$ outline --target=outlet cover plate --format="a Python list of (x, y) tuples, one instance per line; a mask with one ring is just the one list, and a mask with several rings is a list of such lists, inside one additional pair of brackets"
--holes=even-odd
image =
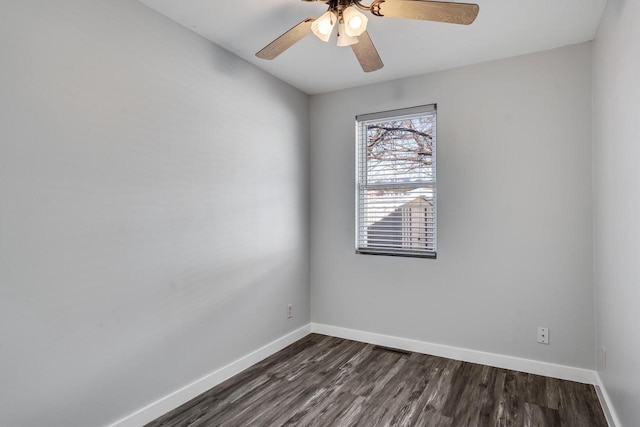
[(549, 345), (549, 332), (548, 328), (544, 327), (538, 327), (537, 340), (538, 343), (545, 344)]

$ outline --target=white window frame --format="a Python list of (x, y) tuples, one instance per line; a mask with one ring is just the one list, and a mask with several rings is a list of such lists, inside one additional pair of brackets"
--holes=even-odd
[[(433, 258), (437, 258), (437, 204), (436, 151), (437, 104), (421, 106), (356, 116), (356, 200), (355, 213), (356, 233), (355, 237), (356, 253), (361, 254)], [(374, 179), (369, 179), (370, 172), (367, 166), (368, 154), (367, 148), (369, 143), (368, 125), (388, 121), (432, 116), (431, 139), (431, 164), (427, 178), (405, 180), (400, 183), (391, 179), (387, 182), (380, 182), (380, 178)], [(380, 202), (370, 195), (375, 191), (399, 195), (392, 198), (397, 205), (384, 205), (384, 213), (380, 214)], [(417, 219), (411, 220), (412, 209), (419, 209)], [(386, 215), (376, 223), (372, 223), (379, 215)], [(420, 194), (420, 197), (413, 200), (411, 193)], [(406, 228), (407, 221), (411, 222), (411, 227)], [(387, 221), (385, 226), (382, 219)], [(415, 200), (419, 200), (417, 207)]]

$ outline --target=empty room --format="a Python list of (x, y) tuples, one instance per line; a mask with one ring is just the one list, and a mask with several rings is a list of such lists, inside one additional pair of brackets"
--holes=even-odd
[(633, 0), (573, 0), (442, 2), (419, 0), (0, 0), (0, 427), (411, 426), (456, 427), (499, 426), (640, 427), (640, 103), (640, 2)]

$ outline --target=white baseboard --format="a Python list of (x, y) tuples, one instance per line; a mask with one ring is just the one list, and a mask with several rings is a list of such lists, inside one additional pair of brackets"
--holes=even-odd
[(311, 323), (311, 332), (342, 338), (415, 352), (501, 368), (589, 384), (596, 384), (596, 371), (509, 356), (431, 343), (362, 331), (321, 324)]
[(140, 427), (152, 421), (255, 364), (274, 354), (312, 332), (326, 335), (415, 352), (534, 374), (595, 385), (610, 427), (622, 427), (617, 417), (606, 391), (601, 382), (597, 372), (585, 369), (467, 349), (351, 329), (315, 323), (311, 323), (300, 328), (227, 365), (191, 383), (108, 426), (109, 427)]
[(614, 407), (597, 371), (595, 374), (596, 382), (596, 390), (605, 414), (609, 427), (623, 427), (618, 417)]
[(229, 378), (272, 355), (309, 334), (311, 325), (307, 325), (294, 331), (225, 366), (199, 379), (129, 415), (110, 425), (109, 427), (140, 427), (185, 403)]

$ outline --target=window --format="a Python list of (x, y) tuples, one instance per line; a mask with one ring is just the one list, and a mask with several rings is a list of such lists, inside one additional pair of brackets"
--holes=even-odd
[(356, 193), (356, 252), (363, 254), (392, 255), (436, 258), (436, 104), (393, 111), (357, 116)]

